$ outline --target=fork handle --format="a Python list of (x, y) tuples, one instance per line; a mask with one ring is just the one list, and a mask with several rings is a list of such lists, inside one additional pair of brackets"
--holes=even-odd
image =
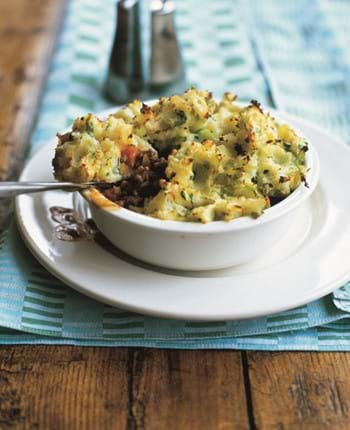
[(0, 182), (0, 199), (6, 199), (14, 197), (20, 194), (32, 193), (45, 191), (50, 190), (56, 190), (75, 191), (87, 188), (94, 183), (88, 183), (82, 184), (67, 182), (9, 182), (3, 181), (5, 182)]

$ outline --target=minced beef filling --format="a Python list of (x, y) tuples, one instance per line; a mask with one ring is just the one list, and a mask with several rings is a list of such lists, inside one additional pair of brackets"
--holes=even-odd
[[(101, 187), (100, 192), (107, 198), (125, 208), (134, 207), (142, 207), (146, 198), (153, 197), (159, 192), (166, 180), (165, 170), (167, 166), (167, 161), (162, 156), (160, 159), (155, 151), (148, 151), (137, 154), (133, 163), (133, 167), (132, 174), (127, 178), (116, 184), (111, 185), (111, 187), (107, 188)], [(127, 161), (122, 159), (121, 161)]]

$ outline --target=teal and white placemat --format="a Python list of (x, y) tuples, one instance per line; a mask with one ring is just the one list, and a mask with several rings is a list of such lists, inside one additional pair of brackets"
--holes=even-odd
[[(257, 98), (262, 102), (310, 119), (336, 132), (349, 142), (350, 122), (350, 38), (347, 19), (350, 13), (350, 3), (336, 0), (282, 2), (278, 0), (201, 0), (177, 0), (178, 9), (177, 23), (187, 69), (188, 84), (213, 90), (216, 95), (228, 90), (238, 93), (242, 101)], [(140, 346), (182, 348), (211, 348), (279, 350), (350, 350), (350, 287), (344, 286), (335, 293), (303, 307), (271, 316), (247, 321), (231, 321), (212, 323), (189, 322), (158, 319), (119, 310), (92, 300), (63, 285), (40, 266), (24, 246), (13, 223), (0, 235), (0, 343), (60, 344), (118, 346)], [(78, 115), (87, 111), (98, 111), (109, 106), (101, 94), (115, 21), (113, 0), (70, 0), (64, 26), (52, 65), (32, 144), (32, 152), (66, 126)]]

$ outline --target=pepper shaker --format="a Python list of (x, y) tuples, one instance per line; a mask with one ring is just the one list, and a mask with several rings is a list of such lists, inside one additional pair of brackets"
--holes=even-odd
[(106, 83), (106, 92), (108, 97), (119, 103), (125, 103), (140, 95), (143, 87), (142, 52), (140, 28), (140, 5), (138, 0), (119, 0), (117, 4), (117, 25), (116, 32), (110, 59), (108, 75)]

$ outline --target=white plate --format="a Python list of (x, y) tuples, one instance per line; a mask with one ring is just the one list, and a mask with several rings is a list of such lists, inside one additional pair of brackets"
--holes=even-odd
[[(54, 225), (50, 218), (49, 207), (56, 206), (73, 207), (72, 193), (52, 192), (21, 196), (16, 199), (16, 212), (19, 229), (30, 250), (47, 269), (64, 282), (79, 291), (96, 299), (118, 307), (156, 316), (195, 320), (226, 320), (256, 317), (292, 308), (322, 297), (350, 279), (350, 194), (347, 190), (350, 164), (350, 151), (343, 143), (308, 123), (279, 112), (277, 116), (292, 124), (313, 142), (320, 157), (321, 169), (320, 183), (312, 197), (299, 211), (294, 223), (275, 247), (266, 251), (266, 255), (253, 263), (225, 270), (194, 273), (161, 270), (108, 251), (93, 241), (87, 241), (70, 243), (56, 240), (53, 233)], [(29, 162), (20, 179), (44, 181), (52, 179), (51, 161), (56, 142), (52, 141), (43, 147)], [(84, 211), (84, 204), (77, 198), (75, 203)]]

